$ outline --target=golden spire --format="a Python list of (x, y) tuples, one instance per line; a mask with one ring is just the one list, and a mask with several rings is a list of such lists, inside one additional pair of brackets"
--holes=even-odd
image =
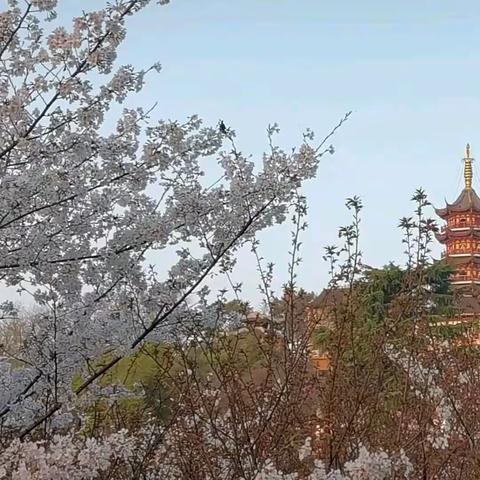
[(470, 144), (467, 143), (466, 148), (465, 156), (464, 160), (465, 164), (464, 171), (465, 185), (465, 189), (467, 190), (471, 190), (472, 188), (472, 181), (473, 175), (472, 164), (473, 158), (471, 157), (471, 153)]

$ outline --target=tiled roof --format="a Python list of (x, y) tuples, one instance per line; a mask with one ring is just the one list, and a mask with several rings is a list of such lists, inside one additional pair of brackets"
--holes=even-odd
[(453, 230), (448, 228), (434, 234), (439, 242), (443, 243), (449, 238), (470, 238), (468, 237), (480, 238), (480, 230), (471, 227), (460, 230)]
[(472, 211), (480, 213), (480, 199), (476, 193), (474, 189), (466, 189), (466, 187), (452, 205), (447, 203), (445, 208), (435, 209), (436, 213), (442, 218), (446, 218), (449, 214), (454, 213), (458, 213), (463, 212)]

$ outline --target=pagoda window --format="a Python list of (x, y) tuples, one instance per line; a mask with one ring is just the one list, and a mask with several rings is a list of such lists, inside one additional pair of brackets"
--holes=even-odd
[(461, 227), (465, 227), (467, 223), (467, 219), (462, 217), (461, 219), (460, 217), (459, 223)]

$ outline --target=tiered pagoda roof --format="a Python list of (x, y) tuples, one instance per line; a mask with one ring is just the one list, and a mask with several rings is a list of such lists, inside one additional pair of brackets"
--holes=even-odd
[(449, 239), (474, 238), (480, 240), (480, 228), (467, 227), (460, 229), (453, 229), (448, 227), (443, 229), (439, 232), (435, 233), (437, 240), (441, 243), (445, 243)]
[(453, 204), (449, 204), (447, 203), (445, 208), (435, 209), (437, 215), (444, 219), (448, 218), (451, 215), (457, 213), (471, 212), (480, 213), (480, 198), (477, 194), (473, 188), (465, 188)]
[(473, 171), (472, 165), (473, 159), (471, 156), (470, 144), (467, 144), (465, 158), (464, 157), (465, 166), (464, 171), (465, 187), (459, 196), (453, 204), (446, 204), (446, 207), (441, 209), (435, 209), (436, 212), (441, 218), (446, 219), (453, 214), (469, 212), (480, 213), (480, 199), (472, 187)]
[(448, 260), (448, 264), (452, 266), (453, 267), (458, 267), (462, 265), (472, 264), (476, 266), (480, 266), (480, 256), (473, 254), (469, 253), (461, 256), (451, 256)]
[(456, 302), (456, 308), (464, 315), (476, 315), (480, 314), (480, 301), (478, 297), (470, 294), (468, 295), (461, 295)]

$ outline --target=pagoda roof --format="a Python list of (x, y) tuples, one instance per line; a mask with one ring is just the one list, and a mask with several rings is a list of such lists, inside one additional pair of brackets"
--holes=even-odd
[(480, 302), (478, 296), (468, 295), (461, 295), (456, 301), (456, 307), (460, 310), (462, 314), (467, 315), (478, 315), (480, 312)]
[(446, 218), (450, 215), (454, 213), (460, 213), (470, 211), (480, 213), (480, 199), (473, 188), (464, 188), (461, 193), (454, 203), (450, 204), (446, 203), (446, 208), (435, 209), (436, 213), (442, 218)]
[(440, 232), (435, 233), (435, 236), (439, 242), (444, 243), (447, 239), (456, 238), (480, 238), (480, 229), (476, 228), (468, 227), (460, 229), (452, 229), (448, 228)]
[(467, 254), (469, 255), (455, 256), (448, 256), (447, 261), (448, 264), (454, 266), (470, 264), (480, 265), (480, 256), (478, 256), (471, 254)]

